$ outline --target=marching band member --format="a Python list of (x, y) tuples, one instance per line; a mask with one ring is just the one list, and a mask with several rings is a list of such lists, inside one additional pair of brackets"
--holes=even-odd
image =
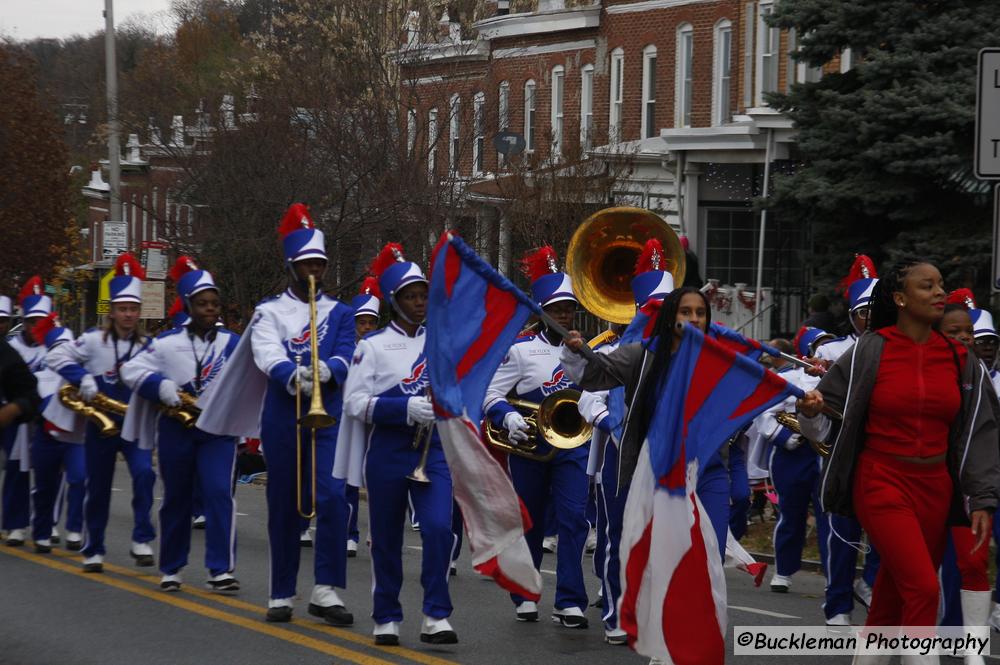
[[(89, 329), (72, 343), (55, 346), (48, 355), (48, 362), (65, 380), (77, 387), (81, 398), (88, 403), (100, 394), (126, 404), (132, 393), (120, 380), (119, 373), (122, 365), (141, 352), (147, 341), (139, 327), (142, 267), (132, 255), (126, 253), (118, 257), (115, 268), (116, 276), (110, 281), (110, 305), (109, 322), (105, 329)], [(153, 552), (149, 544), (156, 536), (150, 517), (156, 475), (152, 467), (152, 441), (127, 442), (120, 436), (102, 437), (96, 425), (88, 422), (86, 428), (85, 451), (87, 478), (87, 492), (84, 506), (86, 534), (83, 550), (85, 572), (103, 572), (103, 560), (106, 553), (104, 537), (109, 515), (113, 477), (118, 451), (124, 455), (132, 478), (134, 528), (132, 532), (130, 555), (139, 566), (153, 566)], [(122, 423), (121, 416), (108, 414), (120, 428)]]
[[(824, 566), (827, 582), (823, 607), (828, 625), (850, 625), (855, 598), (866, 606), (870, 606), (872, 589), (879, 565), (879, 555), (876, 547), (869, 545), (862, 574), (855, 582), (855, 575), (858, 551), (853, 544), (861, 541), (862, 533), (861, 526), (856, 519), (839, 514), (830, 514), (826, 516), (828, 532), (830, 536)], [(867, 255), (857, 255), (847, 276), (841, 282), (848, 300), (849, 314), (852, 330), (850, 334), (827, 343), (818, 349), (816, 357), (826, 364), (834, 363), (851, 348), (868, 327), (873, 291), (878, 282), (874, 264)]]
[[(55, 528), (59, 515), (58, 505), (60, 494), (65, 495), (67, 503), (66, 541), (67, 549), (77, 552), (82, 545), (82, 506), (86, 482), (85, 459), (82, 432), (64, 431), (45, 419), (35, 430), (32, 440), (31, 459), (34, 472), (32, 533), (36, 552), (49, 553), (55, 540)], [(59, 345), (73, 342), (73, 334), (61, 325), (53, 312), (34, 326), (32, 332), (35, 341), (49, 351)], [(56, 392), (63, 380), (52, 369), (46, 369), (38, 374), (39, 395), (42, 399), (43, 414), (50, 401), (59, 401)]]
[[(582, 562), (589, 526), (585, 514), (589, 483), (586, 472), (590, 446), (581, 446), (572, 450), (558, 450), (551, 461), (543, 462), (508, 454), (508, 467), (514, 487), (529, 513), (533, 526), (525, 535), (536, 569), (541, 565), (546, 508), (553, 501), (558, 528), (557, 581), (552, 620), (568, 628), (585, 628), (589, 625), (584, 613), (588, 605)], [(528, 435), (528, 426), (523, 416), (506, 401), (509, 395), (537, 403), (561, 389), (574, 387), (559, 361), (564, 340), (546, 327), (538, 333), (518, 338), (494, 376), (484, 401), (484, 413), (499, 427), (506, 428), (512, 441), (525, 441)], [(571, 328), (577, 305), (568, 274), (558, 271), (554, 249), (546, 246), (524, 258), (521, 265), (530, 278), (532, 296), (545, 312), (565, 328)], [(535, 603), (512, 593), (517, 621), (538, 621), (538, 611)], [(543, 455), (552, 449), (540, 436), (535, 451)]]
[[(420, 520), (422, 552), (423, 619), (420, 640), (431, 644), (454, 644), (459, 640), (447, 619), (453, 611), (447, 583), (452, 549), (452, 485), (448, 466), (434, 424), (434, 413), (427, 391), (429, 386), (423, 322), (426, 314), (428, 283), (419, 266), (404, 259), (401, 245), (388, 243), (372, 265), (371, 272), (378, 277), (380, 291), (390, 304), (392, 319), (385, 328), (368, 334), (357, 346), (345, 388), (344, 418), (341, 424), (342, 441), (334, 474), (359, 487), (362, 476), (368, 493), (373, 585), (374, 636), (376, 645), (398, 645), (403, 612), (398, 598), (403, 580), (402, 553), (405, 514), (409, 497)], [(429, 482), (422, 482), (411, 477), (422, 462)]]
[[(270, 588), (266, 620), (273, 622), (291, 622), (300, 560), (301, 517), (298, 504), (311, 505), (308, 489), (316, 478), (316, 542), (314, 562), (315, 583), (310, 598), (308, 613), (336, 626), (350, 626), (354, 621), (334, 587), (346, 587), (346, 534), (348, 511), (343, 482), (331, 475), (337, 440), (337, 427), (299, 428), (299, 418), (307, 413), (313, 390), (320, 390), (325, 411), (334, 418), (341, 417), (342, 387), (355, 341), (352, 311), (345, 305), (321, 292), (321, 281), (328, 264), (323, 233), (315, 227), (306, 206), (297, 202), (288, 208), (279, 228), (289, 280), (288, 290), (260, 303), (224, 371), (199, 401), (202, 411), (197, 427), (208, 432), (260, 439), (269, 477), (266, 489), (270, 562)], [(311, 370), (309, 276), (316, 280), (316, 339), (320, 357), (318, 377), (321, 385), (314, 385)], [(297, 432), (301, 435), (302, 474), (299, 478)], [(312, 469), (310, 450), (314, 439), (316, 468)], [(304, 398), (298, 410), (296, 393)], [(297, 496), (300, 487), (306, 496)]]
[[(378, 329), (381, 304), (381, 292), (378, 285), (378, 279), (373, 276), (368, 276), (364, 280), (359, 292), (351, 301), (351, 306), (354, 310), (355, 336), (355, 344), (359, 343), (365, 336)], [(350, 516), (348, 528), (347, 556), (351, 558), (356, 557), (360, 534), (358, 526), (359, 504), (359, 487), (347, 483), (346, 492), (350, 510)]]
[[(778, 422), (775, 417), (778, 412), (794, 411), (794, 400), (790, 398), (759, 415), (756, 420), (757, 432), (770, 444), (769, 469), (778, 498), (779, 518), (774, 529), (775, 573), (770, 582), (771, 592), (787, 593), (791, 584), (791, 578), (800, 569), (811, 500), (817, 527), (817, 537), (821, 558), (826, 561), (827, 537), (827, 523), (820, 508), (818, 484), (822, 459), (803, 438)], [(796, 353), (802, 358), (814, 357), (821, 346), (834, 338), (822, 329), (802, 327), (793, 342)], [(813, 389), (818, 383), (819, 379), (806, 373), (800, 368), (785, 364), (775, 371), (804, 390)]]
[(162, 575), (160, 586), (164, 591), (178, 591), (182, 585), (181, 570), (187, 565), (190, 548), (194, 493), (197, 484), (205, 517), (205, 565), (209, 572), (207, 587), (214, 592), (237, 591), (240, 585), (234, 576), (236, 537), (235, 519), (236, 507), (231, 487), (236, 455), (235, 437), (213, 435), (183, 424), (168, 410), (182, 407), (181, 393), (198, 397), (216, 377), (235, 348), (239, 338), (236, 334), (215, 325), (221, 310), (219, 292), (210, 273), (197, 268), (191, 259), (181, 256), (170, 273), (189, 319), (187, 326), (179, 326), (161, 334), (148, 344), (144, 352), (121, 366), (120, 378), (133, 392), (125, 425), (125, 438), (132, 433), (155, 438), (163, 490), (163, 500), (159, 513), (161, 532), (159, 564)]
[(0, 339), (5, 338), (11, 327), (12, 313), (12, 302), (9, 297), (0, 295)]
[[(595, 554), (595, 565), (601, 584), (601, 603), (606, 642), (613, 645), (626, 644), (626, 633), (618, 625), (618, 602), (621, 596), (620, 565), (619, 547), (628, 492), (628, 484), (618, 485), (618, 429), (607, 405), (608, 391), (583, 391), (579, 406), (582, 414), (595, 429), (591, 447), (588, 471), (594, 474), (597, 493), (597, 523), (598, 545)], [(660, 269), (664, 253), (660, 241), (653, 239), (648, 241), (637, 263), (631, 285), (637, 309), (652, 299), (664, 299), (674, 288), (672, 273)], [(595, 352), (607, 354), (616, 350), (622, 340), (616, 339), (609, 343), (595, 348)]]
[[(24, 544), (31, 513), (30, 496), (30, 443), (35, 427), (34, 423), (23, 423), (16, 428), (6, 428), (0, 436), (0, 442), (6, 455), (5, 472), (2, 490), (2, 528), (6, 533), (6, 545), (11, 546), (20, 546)], [(44, 286), (40, 277), (34, 276), (27, 281), (19, 296), (19, 303), (22, 309), (22, 321), (23, 329), (20, 334), (9, 339), (9, 343), (20, 355), (37, 379), (46, 367), (45, 357), (46, 349), (44, 345), (37, 343), (31, 333), (34, 326), (52, 312), (52, 299), (44, 293)]]
[[(804, 435), (834, 444), (823, 470), (822, 488), (824, 508), (835, 514), (856, 515), (881, 554), (881, 566), (875, 584), (867, 624), (882, 626), (935, 626), (939, 593), (937, 571), (944, 550), (948, 522), (971, 522), (976, 548), (983, 546), (989, 535), (990, 515), (997, 505), (1000, 480), (996, 421), (985, 369), (980, 362), (968, 362), (966, 349), (933, 329), (943, 315), (945, 295), (939, 270), (926, 262), (915, 261), (901, 264), (880, 279), (872, 294), (870, 333), (862, 335), (852, 351), (843, 355), (824, 376), (816, 389), (797, 402)], [(825, 404), (845, 414), (837, 425), (821, 413)], [(904, 662), (928, 662), (917, 657), (904, 656)]]

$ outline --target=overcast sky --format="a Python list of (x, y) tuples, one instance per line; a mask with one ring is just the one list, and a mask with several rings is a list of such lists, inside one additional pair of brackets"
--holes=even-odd
[[(103, 10), (105, 5), (104, 0), (0, 0), (0, 35), (18, 40), (27, 40), (39, 37), (63, 38), (78, 34), (89, 35), (104, 28)], [(117, 26), (132, 17), (139, 19), (147, 18), (153, 21), (156, 28), (161, 32), (165, 29), (166, 12), (170, 5), (170, 0), (114, 0), (114, 18)]]

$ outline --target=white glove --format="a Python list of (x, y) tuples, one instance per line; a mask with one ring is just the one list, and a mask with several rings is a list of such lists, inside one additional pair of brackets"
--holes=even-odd
[(288, 391), (292, 396), (296, 396), (296, 384), (300, 385), (302, 394), (307, 397), (311, 397), (313, 387), (312, 382), (312, 378), (310, 368), (304, 366), (300, 366), (292, 374), (286, 387)]
[(81, 379), (79, 387), (79, 392), (81, 399), (85, 402), (89, 402), (95, 398), (99, 392), (99, 390), (95, 379), (91, 374), (86, 374)]
[(425, 425), (431, 424), (435, 421), (433, 407), (431, 401), (428, 397), (424, 396), (410, 397), (407, 402), (407, 419), (410, 424)]
[(319, 381), (324, 384), (329, 382), (332, 377), (332, 373), (329, 367), (326, 363), (322, 361), (318, 363), (318, 369)]
[(794, 435), (787, 440), (783, 445), (789, 451), (793, 451), (802, 445), (804, 441), (802, 437), (798, 435)]
[(169, 407), (176, 407), (181, 404), (181, 400), (178, 394), (179, 386), (173, 381), (165, 378), (159, 385), (159, 398), (161, 403)]
[(528, 433), (529, 427), (527, 423), (520, 413), (513, 411), (506, 414), (503, 421), (503, 425), (507, 428), (510, 440), (516, 442), (523, 442), (528, 440)]

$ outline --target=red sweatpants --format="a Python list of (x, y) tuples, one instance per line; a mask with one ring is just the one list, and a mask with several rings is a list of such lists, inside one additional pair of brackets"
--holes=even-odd
[(853, 486), (853, 502), (859, 521), (882, 558), (876, 579), (866, 626), (936, 626), (939, 598), (938, 571), (946, 544), (947, 520), (952, 492), (952, 482), (945, 463), (926, 465), (901, 461), (892, 456), (865, 449), (860, 455)]
[(950, 528), (952, 539), (955, 548), (957, 563), (961, 577), (961, 589), (975, 591), (991, 591), (987, 575), (989, 554), (989, 543), (988, 539), (975, 553), (970, 553), (976, 541), (969, 526), (954, 526)]

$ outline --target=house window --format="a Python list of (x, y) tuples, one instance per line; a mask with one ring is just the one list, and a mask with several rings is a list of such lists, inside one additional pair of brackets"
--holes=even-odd
[(417, 111), (414, 109), (410, 109), (407, 114), (407, 156), (412, 157), (415, 148), (417, 132)]
[(689, 24), (683, 24), (678, 27), (676, 40), (677, 46), (675, 82), (676, 80), (676, 112), (675, 125), (681, 127), (690, 127), (692, 123), (693, 71), (693, 27)]
[[(788, 34), (789, 66), (787, 72), (795, 71), (794, 81), (800, 83), (806, 83), (817, 82), (821, 79), (823, 74), (822, 67), (815, 67), (811, 66), (805, 61), (796, 60), (794, 55), (801, 50), (797, 40), (797, 35), (794, 29), (789, 29)], [(785, 89), (790, 91), (792, 79), (791, 75), (786, 75), (788, 79)]]
[(483, 171), (483, 163), (485, 148), (484, 108), (485, 104), (485, 94), (479, 91), (474, 98), (474, 115), (473, 119), (474, 129), (473, 158), (473, 172), (480, 175)]
[(581, 71), (580, 127), (581, 135), (581, 147), (583, 151), (588, 151), (591, 147), (593, 120), (593, 92), (594, 70), (593, 65), (585, 65)]
[(745, 5), (744, 35), (743, 72), (743, 105), (748, 108), (753, 105), (754, 65), (754, 44), (756, 3), (750, 2)]
[(561, 65), (553, 68), (551, 76), (551, 153), (553, 160), (558, 159), (561, 155), (563, 128), (563, 105), (565, 74), (564, 69)]
[(436, 146), (438, 139), (438, 110), (434, 108), (428, 112), (428, 125), (427, 129), (428, 139), (428, 170), (429, 176), (434, 177), (436, 169)]
[(851, 47), (847, 47), (841, 52), (840, 59), (840, 73), (847, 73), (853, 66), (853, 56)]
[(656, 105), (657, 89), (656, 85), (657, 79), (657, 50), (655, 44), (644, 47), (643, 54), (642, 81), (642, 107), (641, 112), (642, 138), (649, 138), (656, 135)]
[(529, 80), (524, 85), (524, 139), (526, 143), (526, 151), (530, 153), (534, 151), (535, 147), (535, 101), (536, 85), (533, 80)]
[(457, 173), (459, 168), (460, 144), (460, 97), (456, 94), (451, 97), (449, 108), (450, 127), (449, 138), (449, 168), (452, 173)]
[(509, 109), (510, 87), (509, 81), (502, 81), (499, 87), (498, 94), (498, 130), (505, 131), (509, 129)]
[(764, 93), (778, 91), (779, 40), (780, 36), (779, 29), (769, 26), (765, 20), (773, 13), (773, 6), (769, 4), (762, 4), (759, 8), (757, 23), (757, 49), (756, 53), (757, 71), (757, 94), (754, 101), (759, 107), (766, 104)]
[[(756, 285), (757, 251), (759, 243), (759, 221), (754, 213), (746, 209), (707, 208), (705, 212), (705, 278), (719, 279), (722, 284), (733, 285), (740, 283)], [(765, 233), (763, 261), (762, 287), (802, 287), (809, 269), (805, 257), (805, 238), (801, 225), (782, 224), (777, 220), (769, 220)]]
[(723, 19), (716, 24), (714, 38), (713, 95), (713, 106), (712, 125), (721, 125), (730, 121), (732, 116), (731, 107), (731, 70), (732, 48), (732, 27), (729, 20)]
[(616, 48), (611, 52), (610, 82), (609, 143), (619, 142), (622, 136), (622, 122), (624, 79), (624, 52), (622, 48)]

